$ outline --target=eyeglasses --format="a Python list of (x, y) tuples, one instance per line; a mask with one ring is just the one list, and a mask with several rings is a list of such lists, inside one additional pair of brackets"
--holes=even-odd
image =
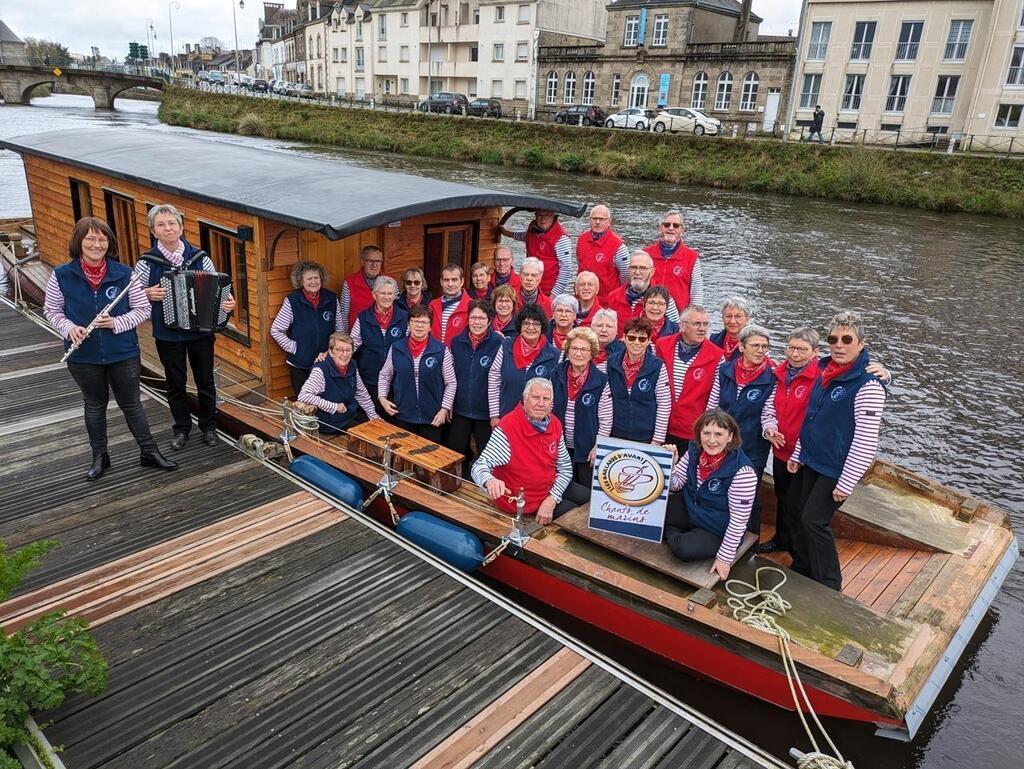
[(708, 321), (683, 321), (684, 324), (690, 326), (697, 328), (708, 328), (710, 324)]
[(841, 336), (830, 335), (826, 338), (829, 345), (835, 345), (841, 341), (844, 345), (850, 345), (854, 343), (855, 339), (853, 335), (849, 334), (845, 334)]
[(541, 328), (541, 323), (535, 320), (524, 320), (521, 325), (521, 328)]
[(591, 220), (589, 221), (597, 222), (608, 221), (609, 217), (602, 217), (592, 216), (588, 218)]
[(648, 342), (649, 337), (645, 335), (628, 334), (624, 336), (627, 342)]
[(677, 229), (682, 228), (683, 225), (681, 223), (669, 222), (662, 222), (661, 227), (668, 229)]
[(419, 286), (422, 284), (422, 280), (406, 280), (404, 285), (411, 286)]
[(366, 259), (362, 260), (367, 264), (370, 265), (378, 266), (383, 264), (383, 259)]
[(585, 347), (569, 347), (569, 353), (574, 354), (588, 354), (591, 352), (591, 348), (589, 346)]
[(667, 307), (667, 302), (661, 299), (648, 299), (645, 303), (646, 306), (651, 307)]
[(86, 244), (94, 245), (105, 245), (109, 243), (109, 240), (105, 237), (85, 237), (82, 242)]
[(628, 269), (631, 271), (646, 272), (653, 268), (645, 265), (630, 265)]
[(770, 346), (766, 343), (747, 343), (745, 346), (750, 348), (754, 350), (768, 350)]
[(805, 347), (790, 345), (786, 348), (788, 353), (800, 353), (809, 354), (813, 351), (809, 346)]

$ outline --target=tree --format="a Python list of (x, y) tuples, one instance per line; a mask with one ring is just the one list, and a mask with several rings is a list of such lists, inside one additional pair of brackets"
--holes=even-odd
[(213, 36), (207, 36), (200, 39), (199, 43), (201, 47), (213, 49), (216, 52), (223, 50), (223, 45), (217, 37)]
[(57, 42), (38, 38), (28, 37), (24, 39), (26, 46), (25, 54), (31, 63), (38, 64), (46, 64), (50, 66), (65, 66), (71, 63), (70, 49)]

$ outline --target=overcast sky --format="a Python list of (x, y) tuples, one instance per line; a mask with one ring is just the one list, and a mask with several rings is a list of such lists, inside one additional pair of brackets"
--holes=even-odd
[[(103, 55), (119, 59), (125, 57), (130, 40), (146, 43), (147, 18), (151, 18), (157, 35), (155, 50), (170, 51), (170, 30), (168, 24), (168, 3), (159, 0), (90, 0), (40, 5), (37, 0), (0, 0), (0, 17), (21, 37), (40, 37), (54, 40), (68, 46), (72, 51), (88, 55), (91, 46), (98, 46)], [(235, 47), (232, 23), (232, 0), (178, 0), (180, 10), (171, 10), (175, 47), (181, 52), (184, 42), (196, 42), (203, 36), (217, 36), (229, 49)], [(766, 34), (784, 34), (791, 28), (795, 30), (799, 17), (800, 0), (754, 0), (753, 11), (765, 19), (760, 29)], [(254, 45), (262, 9), (262, 0), (245, 0), (245, 9), (236, 8), (239, 46), (247, 49)]]

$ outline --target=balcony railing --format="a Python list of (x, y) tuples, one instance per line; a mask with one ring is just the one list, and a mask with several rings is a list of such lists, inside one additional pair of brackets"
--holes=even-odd
[(795, 39), (780, 41), (757, 41), (737, 43), (706, 43), (690, 44), (685, 46), (685, 55), (709, 57), (720, 56), (752, 56), (769, 54), (784, 55), (793, 55), (795, 51)]
[(950, 115), (952, 114), (955, 101), (955, 97), (935, 97), (932, 103), (931, 114), (942, 115)]
[(1024, 86), (1024, 66), (1018, 66), (1014, 67), (1010, 66), (1006, 83), (1006, 84), (1012, 86)]
[(897, 44), (896, 53), (896, 61), (913, 61), (917, 59), (919, 43), (914, 42), (901, 42)]
[(538, 50), (539, 59), (588, 59), (597, 57), (604, 46), (540, 46)]

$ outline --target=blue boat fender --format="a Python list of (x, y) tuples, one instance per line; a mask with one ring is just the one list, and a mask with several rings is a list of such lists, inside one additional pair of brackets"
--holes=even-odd
[(347, 505), (356, 509), (361, 509), (363, 502), (363, 490), (361, 485), (355, 480), (336, 468), (317, 458), (307, 455), (302, 455), (291, 462), (290, 468), (296, 475)]
[(397, 525), (396, 531), (410, 541), (418, 545), (462, 571), (471, 572), (478, 568), (483, 562), (485, 557), (481, 540), (474, 534), (467, 530), (422, 511), (414, 511), (403, 516)]

